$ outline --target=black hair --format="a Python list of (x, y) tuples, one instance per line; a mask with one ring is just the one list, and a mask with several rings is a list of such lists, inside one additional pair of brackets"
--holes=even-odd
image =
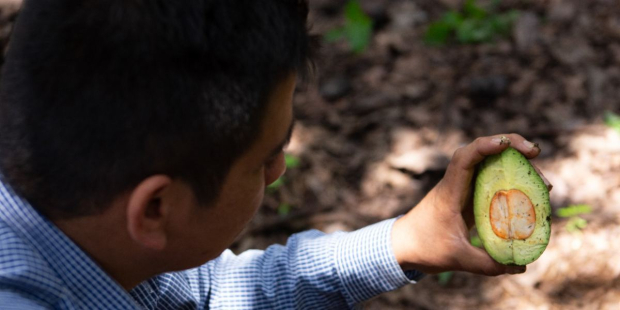
[(148, 176), (161, 173), (186, 181), (192, 187), (199, 202), (205, 206), (217, 199), (222, 183), (234, 161), (248, 149), (258, 136), (268, 98), (275, 85), (294, 72), (304, 74), (311, 62), (313, 38), (308, 35), (306, 1), (296, 0), (26, 0), (15, 25), (2, 73), (0, 89), (0, 169), (11, 187), (42, 213), (52, 218), (69, 218), (100, 213), (119, 195), (131, 189)]

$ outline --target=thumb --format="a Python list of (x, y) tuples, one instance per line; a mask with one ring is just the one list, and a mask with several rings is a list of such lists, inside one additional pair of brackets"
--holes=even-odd
[(505, 274), (518, 274), (526, 272), (526, 266), (510, 266), (501, 264), (492, 259), (487, 252), (482, 249), (473, 246), (469, 244), (465, 245), (464, 253), (459, 254), (459, 263), (463, 271), (490, 276), (495, 276)]

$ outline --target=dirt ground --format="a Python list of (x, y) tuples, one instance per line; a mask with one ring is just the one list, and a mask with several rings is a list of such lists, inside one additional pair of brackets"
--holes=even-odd
[[(263, 209), (236, 247), (239, 251), (284, 242), (289, 233), (314, 228), (326, 231), (351, 230), (409, 211), (442, 176), (454, 150), (479, 136), (516, 132), (540, 144), (543, 152), (535, 162), (554, 186), (551, 196), (553, 210), (573, 204), (589, 204), (594, 212), (583, 216), (589, 225), (580, 232), (568, 232), (566, 219), (554, 217), (551, 241), (546, 251), (523, 275), (490, 278), (457, 272), (446, 285), (439, 285), (437, 276), (428, 276), (419, 283), (379, 297), (367, 303), (366, 309), (620, 309), (620, 134), (604, 125), (602, 119), (605, 110), (620, 113), (620, 2), (613, 0), (502, 1), (502, 10), (517, 9), (521, 12), (510, 37), (492, 44), (428, 47), (422, 39), (429, 22), (436, 20), (447, 10), (459, 7), (459, 1), (368, 0), (360, 2), (377, 24), (370, 48), (361, 55), (351, 55), (345, 43), (324, 43), (316, 82), (300, 89), (295, 100), (298, 125), (288, 151), (301, 159), (301, 166), (288, 170), (286, 184), (267, 198)], [(342, 24), (344, 1), (312, 0), (314, 32), (322, 34)], [(293, 206), (285, 216), (277, 213), (282, 203)]]
[[(429, 275), (419, 283), (376, 298), (366, 304), (366, 309), (620, 309), (620, 133), (604, 125), (601, 118), (606, 111), (620, 112), (620, 3), (616, 0), (503, 0), (501, 10), (517, 9), (521, 12), (510, 37), (488, 44), (429, 47), (422, 40), (428, 24), (450, 8), (459, 8), (460, 0), (361, 0), (362, 5), (375, 21), (375, 30), (369, 50), (360, 55), (351, 54), (345, 43), (324, 43), (315, 81), (299, 88), (295, 101), (298, 124), (287, 151), (300, 159), (300, 165), (286, 172), (284, 186), (268, 192), (263, 208), (234, 246), (235, 251), (266, 247), (274, 243), (284, 243), (289, 234), (309, 229), (319, 229), (325, 231), (352, 230), (407, 212), (440, 180), (454, 151), (479, 136), (516, 132), (541, 145), (542, 155), (534, 161), (554, 186), (550, 199), (554, 210), (573, 204), (588, 204), (594, 212), (582, 216), (589, 223), (582, 231), (568, 232), (566, 219), (554, 217), (551, 241), (545, 253), (522, 275), (490, 278), (457, 272), (445, 285), (440, 285), (437, 276)], [(343, 8), (346, 0), (311, 0), (313, 32), (323, 34), (343, 23)], [(4, 44), (20, 0), (0, 0), (0, 43)]]

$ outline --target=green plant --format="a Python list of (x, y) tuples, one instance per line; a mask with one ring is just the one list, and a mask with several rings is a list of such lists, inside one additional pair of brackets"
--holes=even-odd
[[(289, 154), (285, 154), (285, 164), (287, 168), (294, 168), (298, 167), (301, 163), (300, 159), (293, 155)], [(267, 191), (273, 193), (280, 189), (286, 182), (286, 177), (282, 176), (267, 187)], [(281, 216), (287, 216), (290, 212), (292, 208), (291, 204), (284, 203), (280, 203), (277, 209), (277, 213)]]
[(578, 205), (571, 205), (557, 210), (556, 213), (557, 216), (563, 218), (568, 218), (581, 215), (588, 214), (592, 213), (592, 207), (588, 205), (584, 204), (580, 204)]
[(586, 228), (588, 224), (587, 220), (577, 216), (570, 218), (565, 227), (565, 229), (569, 232), (574, 233), (578, 233), (582, 230)]
[(556, 216), (563, 218), (567, 218), (569, 219), (565, 227), (568, 232), (574, 233), (578, 233), (582, 230), (586, 228), (588, 224), (587, 220), (579, 216), (592, 213), (592, 207), (584, 204), (579, 205), (571, 205), (567, 207), (561, 208), (556, 211)]
[(450, 271), (446, 272), (445, 272), (438, 274), (438, 282), (440, 286), (444, 286), (448, 284), (448, 283), (454, 275), (454, 272)]
[(373, 21), (363, 10), (358, 0), (351, 0), (346, 4), (345, 11), (345, 26), (331, 30), (325, 36), (325, 40), (328, 42), (334, 42), (344, 38), (347, 42), (351, 50), (358, 54), (363, 53), (369, 45), (371, 40), (373, 28)]
[(292, 206), (289, 204), (285, 203), (281, 203), (278, 207), (277, 211), (280, 216), (286, 216), (290, 213)]
[(607, 111), (604, 116), (604, 120), (606, 125), (613, 129), (614, 129), (620, 133), (620, 115), (618, 115), (610, 111)]
[(287, 168), (295, 168), (299, 166), (300, 164), (301, 163), (299, 158), (293, 155), (289, 154), (285, 154), (285, 164)]
[(467, 0), (463, 7), (462, 12), (456, 11), (450, 11), (444, 14), (442, 18), (429, 26), (425, 35), (424, 41), (430, 45), (445, 45), (453, 35), (459, 43), (466, 44), (487, 42), (491, 42), (499, 37), (509, 35), (513, 25), (518, 16), (519, 12), (514, 9), (505, 13), (497, 13), (496, 10), (499, 1), (494, 1), (490, 8), (484, 8), (478, 5), (475, 0)]
[(285, 176), (284, 178), (283, 176), (279, 178), (267, 187), (268, 190), (273, 191), (277, 190), (285, 184)]
[[(285, 154), (285, 164), (287, 168), (287, 169), (294, 168), (298, 167), (301, 163), (299, 158), (293, 155), (289, 154)], [(269, 191), (276, 191), (286, 183), (286, 178), (283, 176), (279, 178), (274, 182), (267, 187), (268, 192)]]

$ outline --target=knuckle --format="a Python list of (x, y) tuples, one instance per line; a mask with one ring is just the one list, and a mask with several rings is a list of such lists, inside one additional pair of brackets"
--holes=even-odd
[(457, 149), (456, 150), (453, 155), (453, 160), (459, 160), (462, 156), (463, 158), (464, 148), (465, 147), (461, 147)]
[(449, 166), (457, 166), (463, 161), (464, 153), (465, 152), (464, 147), (460, 147), (462, 148), (458, 148), (454, 153), (451, 161)]

